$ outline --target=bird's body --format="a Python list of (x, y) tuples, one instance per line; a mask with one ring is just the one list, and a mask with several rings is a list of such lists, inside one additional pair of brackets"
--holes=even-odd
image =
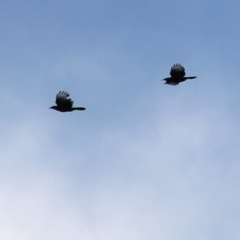
[(174, 85), (178, 85), (179, 83), (184, 81), (188, 79), (195, 79), (196, 77), (197, 76), (185, 77), (185, 68), (180, 64), (174, 64), (171, 69), (170, 72), (171, 77), (169, 77), (164, 79), (162, 79), (166, 81), (165, 84)]
[(75, 110), (85, 110), (85, 108), (83, 107), (73, 107), (73, 101), (69, 98), (70, 94), (64, 91), (60, 91), (56, 96), (56, 106), (53, 106), (49, 108), (52, 109), (62, 112), (71, 112)]

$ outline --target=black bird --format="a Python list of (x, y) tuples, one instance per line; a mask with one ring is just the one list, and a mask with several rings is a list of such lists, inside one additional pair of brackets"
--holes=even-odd
[(197, 76), (185, 77), (185, 68), (180, 64), (174, 64), (171, 69), (170, 72), (171, 77), (169, 77), (164, 79), (162, 79), (166, 81), (165, 84), (174, 85), (178, 85), (179, 83), (184, 81), (188, 79), (195, 79), (196, 77)]
[(84, 110), (87, 108), (81, 107), (73, 107), (73, 103), (75, 103), (69, 98), (70, 94), (64, 91), (60, 91), (56, 96), (56, 102), (57, 106), (53, 106), (49, 108), (52, 109), (62, 112), (70, 112), (76, 110)]

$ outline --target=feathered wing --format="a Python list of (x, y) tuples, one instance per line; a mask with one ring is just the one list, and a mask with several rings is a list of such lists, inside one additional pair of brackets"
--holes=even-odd
[(73, 105), (73, 101), (68, 97), (70, 96), (69, 93), (68, 93), (64, 91), (60, 91), (56, 96), (56, 103), (58, 107), (63, 108), (71, 108)]
[(170, 74), (172, 78), (183, 78), (185, 75), (185, 68), (180, 64), (174, 64), (171, 69)]

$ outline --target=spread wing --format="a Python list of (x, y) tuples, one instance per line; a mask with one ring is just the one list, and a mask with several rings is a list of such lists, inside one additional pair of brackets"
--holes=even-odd
[(171, 69), (170, 73), (171, 77), (176, 78), (181, 78), (185, 76), (185, 68), (180, 64), (174, 64)]
[(60, 91), (56, 96), (56, 103), (58, 107), (65, 108), (71, 108), (73, 105), (73, 101), (68, 97), (70, 96), (69, 93), (68, 93), (64, 91)]

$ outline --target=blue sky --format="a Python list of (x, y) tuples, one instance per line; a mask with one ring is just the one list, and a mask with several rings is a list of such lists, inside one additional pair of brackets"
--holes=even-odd
[[(0, 8), (1, 94), (2, 100), (1, 105), (0, 198), (0, 239), (15, 240), (63, 240), (67, 239), (102, 240), (156, 240), (160, 239), (171, 240), (240, 240), (239, 222), (240, 211), (239, 174), (240, 162), (239, 143), (239, 62), (239, 1), (233, 1), (130, 1), (52, 1), (1, 1)], [(62, 113), (48, 109), (54, 104), (56, 94), (61, 90), (68, 91), (76, 106), (83, 106), (88, 109), (83, 112)], [(187, 75), (196, 75), (197, 79), (174, 86), (164, 85), (162, 79), (169, 76), (170, 68), (175, 62), (185, 66)]]

